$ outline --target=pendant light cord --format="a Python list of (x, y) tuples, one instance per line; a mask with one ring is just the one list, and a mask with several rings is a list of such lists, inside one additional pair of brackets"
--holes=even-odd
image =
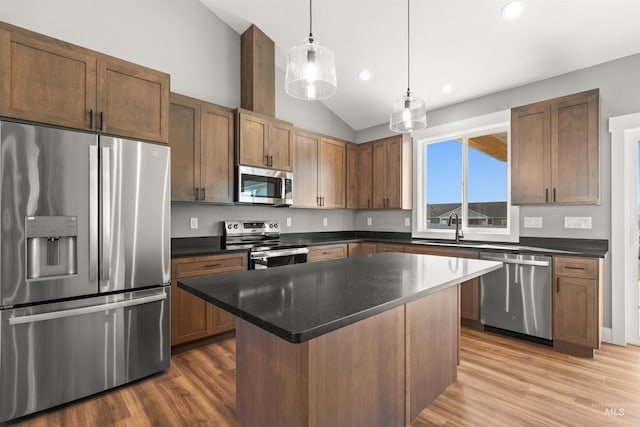
[(309, 30), (309, 42), (312, 43), (313, 43), (312, 27), (312, 0), (309, 0), (310, 5), (309, 8), (309, 25), (310, 29)]
[(407, 97), (411, 96), (410, 95), (410, 0), (407, 0)]

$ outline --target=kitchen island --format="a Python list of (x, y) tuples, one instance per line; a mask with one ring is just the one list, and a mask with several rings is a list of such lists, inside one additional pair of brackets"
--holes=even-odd
[(400, 253), (382, 253), (316, 263), (295, 265), (179, 281), (180, 287), (236, 315), (236, 417), (246, 426), (325, 426), (360, 425), (405, 426), (456, 379), (459, 345), (458, 284), (501, 267), (500, 262)]

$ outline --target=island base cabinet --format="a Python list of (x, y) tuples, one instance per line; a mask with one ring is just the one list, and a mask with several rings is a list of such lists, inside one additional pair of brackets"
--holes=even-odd
[(236, 325), (237, 418), (245, 427), (294, 426), (369, 426), (394, 427), (406, 426), (427, 406), (457, 378), (456, 354), (458, 350), (457, 307), (458, 299), (457, 286), (389, 310), (300, 344), (293, 344), (239, 318)]

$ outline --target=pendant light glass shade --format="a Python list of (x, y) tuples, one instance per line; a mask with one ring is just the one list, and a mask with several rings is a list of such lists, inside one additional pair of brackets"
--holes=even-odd
[(337, 84), (334, 55), (331, 49), (315, 43), (311, 37), (303, 44), (292, 47), (289, 51), (288, 56), (285, 83), (285, 90), (287, 94), (295, 98), (306, 100), (319, 100), (328, 98), (335, 94), (337, 88)]
[(407, 0), (407, 91), (405, 96), (397, 100), (393, 104), (392, 111), (390, 116), (389, 129), (394, 132), (404, 133), (416, 131), (427, 127), (426, 110), (425, 102), (420, 98), (411, 96), (410, 89), (410, 0)]
[(390, 118), (390, 123), (389, 127), (391, 131), (403, 133), (407, 132), (411, 132), (425, 128), (427, 127), (426, 107), (425, 102), (420, 98), (410, 96), (409, 91), (406, 95), (394, 102)]

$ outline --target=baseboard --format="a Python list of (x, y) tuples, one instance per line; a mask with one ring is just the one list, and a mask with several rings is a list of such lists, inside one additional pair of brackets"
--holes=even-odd
[(602, 327), (601, 332), (601, 341), (603, 342), (612, 344), (613, 343), (612, 334), (612, 328)]

